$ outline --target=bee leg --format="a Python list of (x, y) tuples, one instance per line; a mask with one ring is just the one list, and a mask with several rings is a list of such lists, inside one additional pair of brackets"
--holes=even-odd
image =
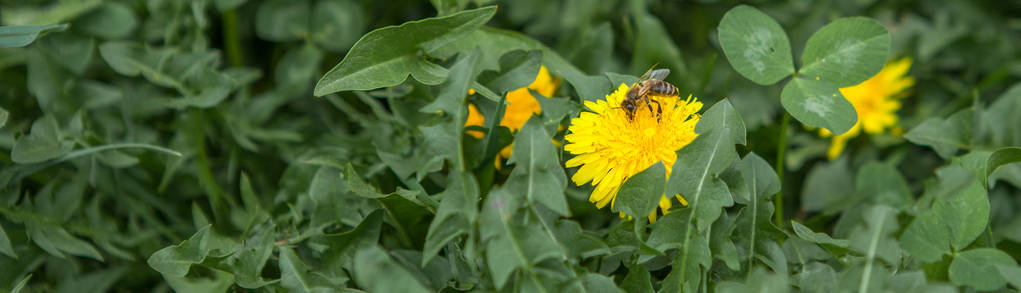
[(646, 104), (650, 112), (650, 114), (652, 113), (653, 109), (651, 105), (652, 102), (656, 102), (658, 105), (658, 102), (650, 99), (647, 94), (644, 98), (646, 102)]
[(662, 112), (661, 105), (658, 101), (650, 99), (649, 99), (648, 95), (644, 96), (645, 100), (651, 114), (653, 110), (651, 104), (653, 103), (657, 104), (657, 122), (661, 121), (661, 116)]
[[(657, 104), (657, 122), (660, 122), (662, 117), (662, 106), (659, 102), (655, 100), (651, 100), (651, 102)], [(651, 105), (650, 107), (650, 113), (651, 111)]]

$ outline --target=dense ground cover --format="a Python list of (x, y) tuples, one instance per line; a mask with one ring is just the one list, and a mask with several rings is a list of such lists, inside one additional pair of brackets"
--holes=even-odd
[[(0, 292), (222, 292), (226, 291), (335, 292), (519, 291), (524, 292), (945, 292), (1021, 290), (1021, 162), (1021, 7), (1004, 1), (762, 1), (744, 4), (724, 1), (562, 1), (148, 0), (0, 0), (0, 165)], [(651, 68), (671, 70), (661, 78), (678, 89), (654, 88), (648, 96), (628, 96)]]

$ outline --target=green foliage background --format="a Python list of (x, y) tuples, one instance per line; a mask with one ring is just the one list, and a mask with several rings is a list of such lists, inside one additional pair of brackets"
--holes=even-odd
[[(746, 6), (727, 1), (567, 1), (147, 0), (0, 0), (0, 153), (0, 292), (138, 292), (311, 291), (736, 292), (941, 292), (1021, 289), (1021, 163), (1021, 42), (1020, 7), (1004, 1), (758, 1)], [(698, 139), (680, 151), (670, 177), (659, 163), (627, 181), (613, 210), (597, 210), (587, 200), (591, 187), (574, 185), (562, 163), (571, 156), (555, 144), (584, 101), (601, 98), (622, 82), (631, 82), (654, 63), (673, 71), (667, 80), (706, 103)], [(916, 83), (898, 113), (905, 135), (860, 135), (836, 161), (824, 159), (829, 141), (800, 123), (841, 132), (855, 121), (838, 98), (832, 115), (811, 115), (804, 102), (872, 76), (884, 61), (910, 56)], [(467, 103), (475, 104), (487, 117), (502, 117), (504, 93), (531, 83), (541, 63), (563, 81), (553, 99), (539, 99), (544, 110), (515, 133), (494, 123), (471, 128), (486, 133), (482, 140), (463, 134)], [(649, 224), (643, 219), (662, 192), (684, 194), (692, 202)], [(864, 55), (842, 56), (840, 47), (860, 39)], [(513, 142), (514, 157), (494, 163), (496, 152)], [(773, 50), (758, 55), (732, 54), (763, 45)], [(757, 28), (772, 33), (765, 43), (751, 39)], [(636, 217), (638, 221), (618, 218), (617, 210)]]

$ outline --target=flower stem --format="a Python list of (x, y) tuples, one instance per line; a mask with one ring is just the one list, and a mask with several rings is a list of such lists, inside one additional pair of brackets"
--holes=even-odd
[(228, 63), (230, 66), (235, 67), (242, 66), (243, 62), (239, 35), (238, 34), (238, 19), (236, 9), (232, 9), (225, 12), (222, 16), (223, 37), (224, 47)]
[(777, 155), (775, 165), (775, 167), (781, 187), (779, 192), (775, 196), (774, 202), (775, 206), (775, 224), (780, 227), (783, 227), (784, 222), (783, 209), (783, 187), (785, 153), (787, 145), (787, 130), (790, 118), (790, 116), (785, 110), (782, 118), (777, 150)]

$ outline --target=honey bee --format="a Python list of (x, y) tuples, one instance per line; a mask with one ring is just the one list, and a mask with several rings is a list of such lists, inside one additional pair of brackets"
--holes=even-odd
[(648, 94), (667, 95), (678, 95), (678, 89), (673, 85), (663, 80), (670, 73), (670, 69), (665, 69), (648, 70), (627, 92), (625, 98), (619, 107), (624, 109), (629, 121), (633, 121), (635, 113), (643, 100), (651, 113), (653, 110), (651, 104), (657, 104), (657, 122), (661, 119), (662, 112), (661, 105), (658, 101), (650, 99)]

